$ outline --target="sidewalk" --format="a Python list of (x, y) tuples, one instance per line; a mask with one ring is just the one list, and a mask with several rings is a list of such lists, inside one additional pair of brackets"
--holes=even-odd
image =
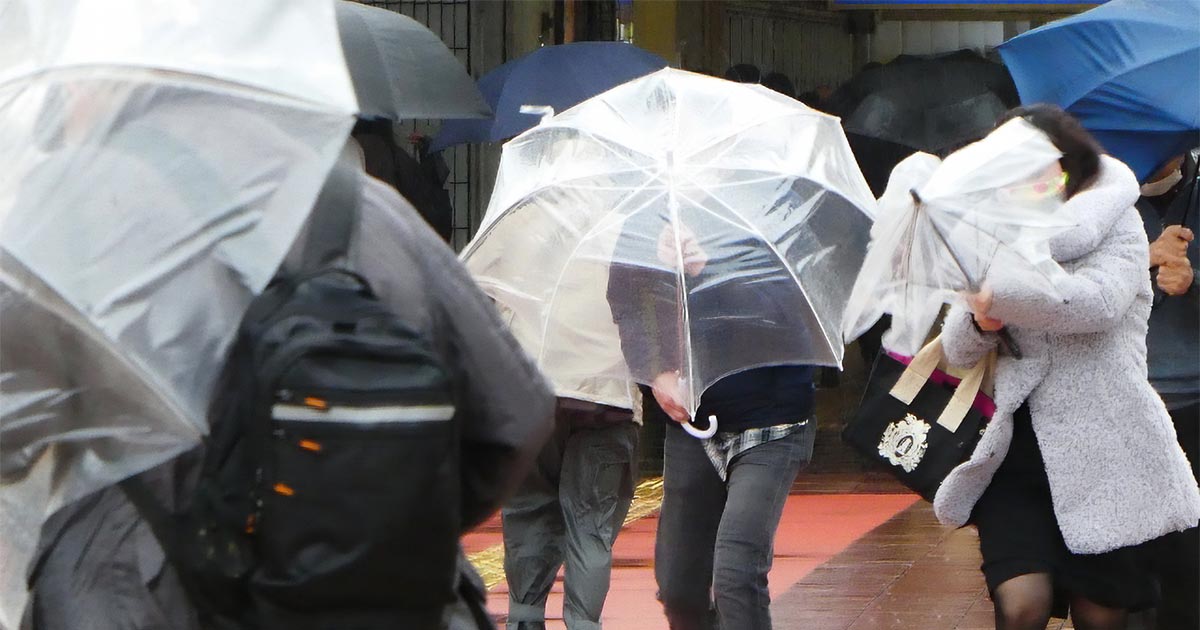
[[(828, 561), (856, 540), (914, 503), (918, 499), (886, 479), (858, 475), (801, 475), (785, 508), (776, 543), (776, 559), (771, 575), (771, 590), (773, 597), (781, 596), (817, 567)], [(657, 518), (652, 514), (628, 523), (615, 544), (613, 580), (603, 619), (606, 628), (617, 630), (659, 629), (667, 627), (660, 606), (654, 597), (653, 547)], [(498, 573), (500, 536), (498, 518), (464, 540), (464, 545), (474, 561), (485, 564), (481, 569), (490, 586), (489, 608), (498, 622), (503, 623), (507, 609), (507, 587)], [(562, 596), (561, 581), (556, 584), (547, 607), (548, 628), (564, 629), (561, 619)], [(631, 512), (646, 511), (647, 492), (641, 492)]]
[[(955, 530), (939, 526), (929, 506), (884, 475), (872, 473), (802, 475), (793, 487), (777, 536), (775, 563), (771, 573), (772, 610), (775, 628), (788, 630), (993, 630), (993, 612), (980, 571), (976, 533), (970, 528)], [(634, 519), (623, 531), (615, 547), (613, 580), (602, 621), (608, 630), (661, 630), (667, 628), (660, 606), (654, 597), (653, 540), (657, 519), (652, 515)], [(473, 558), (488, 556), (499, 561), (499, 519), (467, 538), (466, 547)], [(500, 573), (490, 570), (489, 610), (502, 628), (507, 608), (507, 590)], [(547, 606), (548, 629), (565, 629), (561, 619), (562, 593), (558, 582)], [(1046, 630), (1071, 630), (1071, 624), (1053, 619)], [(642, 492), (638, 500), (643, 510), (654, 494)]]

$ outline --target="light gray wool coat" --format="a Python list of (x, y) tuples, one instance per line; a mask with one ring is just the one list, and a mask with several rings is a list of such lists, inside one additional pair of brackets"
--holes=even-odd
[[(1006, 455), (1013, 432), (1013, 413), (1027, 400), (1049, 480), (1055, 515), (1067, 546), (1073, 553), (1094, 554), (1132, 545), (1196, 525), (1200, 516), (1200, 494), (1164, 405), (1147, 380), (1146, 335), (1152, 300), (1147, 237), (1134, 204), (1140, 192), (1134, 175), (1123, 163), (1104, 155), (1098, 179), (1067, 202), (1076, 226), (1052, 238), (1051, 253), (1069, 275), (1059, 283), (1060, 295), (1054, 298), (1034, 289), (1012, 266), (993, 265), (987, 279), (995, 294), (990, 316), (1003, 321), (1023, 353), (1023, 359), (1001, 356), (997, 364), (995, 394), (996, 412), (969, 460), (952, 470), (939, 489), (934, 500), (935, 513), (945, 525), (963, 526)], [(972, 365), (996, 345), (996, 335), (982, 335), (972, 326), (970, 313), (961, 303), (950, 309), (941, 337), (951, 365)]]

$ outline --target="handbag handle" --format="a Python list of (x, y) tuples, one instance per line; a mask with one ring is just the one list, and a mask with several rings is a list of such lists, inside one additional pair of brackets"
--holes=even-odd
[(994, 350), (981, 359), (967, 372), (939, 417), (937, 423), (952, 432), (956, 432), (972, 406), (985, 378), (986, 373), (992, 368), (995, 358)]
[[(986, 375), (994, 367), (995, 355), (992, 351), (976, 363), (964, 376), (937, 420), (937, 424), (952, 432), (956, 431), (970, 409), (982, 385)], [(944, 357), (944, 349), (939, 335), (919, 351), (909, 364), (889, 393), (893, 397), (907, 405), (910, 405)]]
[(928, 380), (945, 355), (940, 335), (927, 344), (914, 356), (901, 376), (890, 391), (890, 395), (906, 405), (910, 405)]

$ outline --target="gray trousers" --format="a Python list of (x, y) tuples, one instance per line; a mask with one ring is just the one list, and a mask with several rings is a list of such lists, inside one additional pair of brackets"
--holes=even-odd
[(816, 424), (810, 421), (806, 427), (784, 438), (758, 445), (731, 459), (726, 482), (720, 479), (699, 440), (686, 434), (677, 424), (667, 423), (665, 443), (664, 498), (656, 537), (655, 570), (659, 597), (672, 630), (766, 630), (770, 628), (768, 573), (772, 564), (774, 538), (790, 488), (799, 470), (811, 460)]
[(509, 591), (508, 629), (513, 630), (541, 630), (544, 626), (546, 601), (560, 566), (565, 564), (564, 587), (564, 621), (570, 630), (599, 630), (600, 616), (609, 588), (612, 562), (612, 548), (631, 503), (636, 475), (636, 456), (639, 426), (629, 421), (591, 428), (580, 428), (570, 421), (570, 413), (559, 408), (557, 429), (539, 456), (534, 470), (501, 512), (505, 553), (504, 565)]

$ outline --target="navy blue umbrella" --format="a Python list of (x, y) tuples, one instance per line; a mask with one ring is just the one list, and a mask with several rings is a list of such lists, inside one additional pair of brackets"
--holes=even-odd
[(1200, 0), (1112, 0), (1089, 11), (1036, 28), (1003, 44), (999, 51), (1015, 81), (1023, 103), (1047, 102), (1057, 104), (1077, 117), (1114, 156), (1127, 163), (1143, 181), (1163, 162), (1200, 144)]
[(660, 57), (630, 44), (618, 42), (579, 42), (561, 45), (542, 47), (529, 54), (503, 64), (479, 79), (479, 89), (494, 112), (494, 118), (482, 120), (446, 120), (431, 144), (431, 150), (439, 150), (460, 143), (496, 141), (515, 136), (537, 124), (539, 116), (519, 113), (522, 105), (549, 106), (560, 112), (618, 85), (666, 67), (667, 62)]

